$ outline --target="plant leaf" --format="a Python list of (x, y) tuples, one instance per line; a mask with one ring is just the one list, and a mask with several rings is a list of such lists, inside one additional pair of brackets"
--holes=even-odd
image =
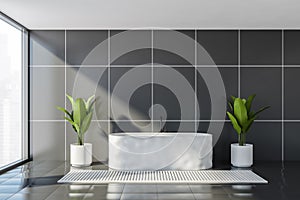
[(69, 96), (71, 95), (66, 94), (66, 95), (70, 102), (72, 106), (72, 109), (74, 109), (74, 101), (73, 97)]
[(255, 116), (256, 116), (263, 111), (269, 108), (270, 108), (270, 106), (266, 106), (260, 109), (256, 112), (252, 115)]
[(246, 102), (247, 113), (250, 114), (250, 110), (251, 110), (252, 103), (256, 95), (257, 94), (253, 94), (249, 96)]
[(250, 128), (253, 122), (256, 118), (256, 116), (254, 116), (254, 117), (248, 120), (245, 124), (246, 125), (242, 127), (243, 134), (244, 133), (248, 132), (248, 131)]
[(61, 107), (57, 107), (57, 109), (65, 113), (72, 119), (72, 115), (65, 109)]
[(242, 100), (243, 99), (237, 98), (236, 98), (234, 102), (234, 115), (240, 126), (243, 127), (245, 123), (246, 123), (248, 119), (247, 110), (245, 105)]
[(92, 101), (95, 96), (96, 95), (91, 95), (93, 96), (89, 97), (86, 103), (86, 110), (90, 110), (90, 105), (92, 105)]
[(252, 119), (250, 118), (254, 117), (254, 112), (252, 111), (250, 111), (249, 115), (248, 113), (248, 118)]
[(231, 102), (229, 101), (228, 100), (228, 105), (231, 111), (233, 111), (233, 106)]
[(242, 99), (242, 101), (245, 105), (246, 103), (246, 99)]
[(241, 132), (241, 128), (236, 119), (230, 112), (227, 112), (227, 114), (229, 118), (230, 119), (233, 126), (237, 133), (240, 134)]
[(230, 97), (232, 101), (233, 104), (234, 102), (236, 98), (237, 97), (235, 97), (231, 95)]
[(248, 121), (247, 129), (246, 127), (245, 132), (245, 133), (248, 132), (252, 124), (256, 118), (256, 116), (252, 118)]
[(78, 98), (78, 100), (77, 98), (74, 104), (73, 115), (73, 119), (75, 123), (79, 125), (79, 127), (80, 127), (83, 121), (86, 116), (87, 112), (86, 114), (86, 109), (85, 104), (82, 98)]
[(93, 113), (94, 112), (91, 112), (87, 115), (86, 116), (83, 120), (81, 127), (81, 133), (84, 134), (88, 129), (90, 125)]
[(92, 101), (89, 107), (88, 113), (91, 112), (92, 112), (93, 105), (95, 104), (96, 100), (96, 99)]
[(76, 132), (79, 133), (79, 128), (78, 124), (77, 124), (73, 121), (70, 119), (66, 117), (64, 118), (74, 127)]

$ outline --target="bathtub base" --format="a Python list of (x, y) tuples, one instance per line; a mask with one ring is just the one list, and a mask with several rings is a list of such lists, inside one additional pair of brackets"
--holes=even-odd
[(117, 170), (195, 170), (208, 169), (212, 168), (212, 160), (213, 156), (212, 147), (212, 135), (208, 134), (198, 133), (162, 133), (155, 135), (148, 135), (144, 133), (129, 133), (127, 134), (124, 133), (120, 134), (113, 134), (109, 136), (109, 168)]

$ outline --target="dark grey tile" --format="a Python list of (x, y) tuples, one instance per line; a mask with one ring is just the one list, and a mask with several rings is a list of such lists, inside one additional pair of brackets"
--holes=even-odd
[(154, 67), (153, 72), (153, 105), (154, 103), (153, 112), (153, 118), (156, 120), (160, 120), (160, 118), (170, 120), (195, 120), (195, 90), (194, 92), (195, 84), (195, 68), (187, 66), (183, 67), (176, 67)]
[(281, 30), (241, 30), (240, 35), (240, 60), (241, 64), (252, 65), (282, 65), (282, 37)]
[(122, 193), (102, 193), (98, 194), (92, 193), (88, 193), (88, 195), (87, 193), (83, 199), (86, 200), (103, 200), (101, 199), (105, 200), (109, 199), (110, 200), (120, 200), (121, 198)]
[[(211, 88), (211, 92), (216, 92), (217, 99), (214, 99), (215, 102), (226, 102), (228, 98), (232, 95), (237, 97), (238, 91), (238, 69), (236, 66), (230, 67), (217, 67), (219, 68), (211, 67), (206, 67), (197, 67), (197, 98), (199, 110), (197, 114), (197, 119), (204, 120), (211, 120), (209, 119), (217, 120), (221, 120), (228, 119), (224, 112), (220, 113), (225, 108), (215, 108), (221, 111), (219, 112), (217, 117), (211, 116), (211, 110), (213, 99), (214, 97), (210, 93), (208, 88), (209, 84), (205, 82), (206, 79), (210, 81), (211, 80), (215, 80), (213, 84), (217, 83), (218, 77), (221, 78), (221, 82), (224, 86), (225, 91), (216, 91), (216, 87), (212, 84)], [(216, 103), (216, 106), (222, 106), (222, 103)], [(218, 76), (214, 73), (218, 73)], [(227, 106), (227, 102), (226, 104), (225, 106)]]
[(251, 68), (245, 67), (241, 67), (241, 97), (246, 98), (250, 95), (254, 94), (258, 95), (254, 98), (252, 109), (255, 111), (264, 106), (270, 105), (271, 107), (267, 110), (263, 112), (259, 115), (259, 119), (270, 120), (281, 120), (281, 104), (282, 102), (281, 97), (282, 93), (281, 88), (281, 68), (269, 67), (261, 68), (263, 67), (255, 67)]
[[(115, 184), (111, 183), (112, 184), (108, 184), (107, 187), (107, 192), (110, 193), (119, 193), (123, 191), (125, 184), (121, 183), (120, 184), (116, 183)], [(94, 185), (95, 192), (103, 190), (102, 191), (104, 190), (103, 187), (103, 186), (98, 185)], [(97, 189), (100, 187), (100, 188), (98, 191)]]
[(157, 64), (170, 65), (191, 65), (195, 64), (195, 30), (170, 31), (172, 30), (154, 30), (153, 33), (153, 62)]
[(108, 64), (108, 40), (107, 42), (108, 35), (108, 31), (104, 30), (68, 30), (66, 33), (66, 59), (68, 64), (75, 65), (82, 65), (80, 64), (89, 65), (104, 65)]
[(115, 120), (149, 120), (150, 118), (151, 98), (151, 67), (112, 67), (110, 71), (110, 81), (111, 85), (110, 89), (111, 97), (111, 118)]
[(64, 107), (65, 91), (64, 85), (65, 83), (65, 73), (64, 68), (56, 67), (31, 67), (30, 70), (31, 75), (30, 86), (30, 115), (31, 113), (30, 119), (37, 120), (59, 120), (63, 119), (63, 114), (55, 108), (58, 106)]
[(142, 193), (138, 194), (123, 193), (121, 197), (122, 200), (141, 200), (141, 199), (156, 200), (157, 198), (157, 194)]
[(195, 132), (195, 122), (186, 122), (182, 121), (174, 122), (167, 121), (166, 123), (165, 120), (162, 124), (162, 128), (161, 129), (160, 124), (159, 122), (155, 122), (154, 125), (154, 132), (158, 132), (163, 128), (164, 132), (186, 132), (191, 133)]
[(64, 65), (65, 63), (65, 31), (55, 30), (35, 30), (30, 32), (30, 64), (33, 65)]
[[(109, 191), (110, 185), (109, 187), (110, 183), (109, 185), (91, 185), (90, 189), (86, 194), (84, 198), (85, 199), (106, 199), (109, 197), (107, 196), (110, 192)], [(120, 192), (120, 195), (118, 196), (122, 196), (121, 195), (122, 190), (118, 192)], [(117, 192), (112, 192), (115, 193), (119, 193)]]
[(300, 140), (299, 133), (300, 123), (296, 122), (291, 123), (285, 122), (284, 127), (284, 156), (286, 161), (299, 161), (300, 159), (299, 150), (300, 152), (300, 146), (299, 144)]
[(300, 119), (300, 115), (299, 114), (300, 110), (300, 106), (298, 100), (300, 96), (299, 92), (297, 92), (300, 81), (299, 77), (300, 73), (300, 68), (290, 67), (285, 67), (284, 72), (284, 119), (289, 120), (296, 120)]
[(205, 193), (212, 194), (227, 194), (226, 192), (221, 185), (208, 185), (194, 184), (190, 184), (189, 186), (191, 190), (194, 194), (197, 193), (202, 193), (207, 194)]
[[(214, 145), (213, 153), (213, 157), (214, 165), (220, 162), (229, 164), (230, 162), (230, 144), (233, 143), (237, 142), (237, 135), (232, 127), (231, 123), (229, 122), (224, 122), (226, 123), (220, 122), (202, 122), (198, 123), (198, 132), (205, 133), (211, 133), (213, 137), (213, 147)], [(223, 127), (222, 129), (222, 125), (223, 123)]]
[(161, 200), (172, 200), (177, 199), (177, 200), (181, 199), (188, 200), (192, 200), (196, 199), (194, 195), (195, 194), (189, 193), (158, 193), (158, 199)]
[(159, 193), (163, 193), (161, 194), (166, 193), (191, 193), (191, 190), (188, 184), (162, 184), (157, 187), (157, 192)]
[[(181, 108), (181, 104), (177, 98), (177, 96), (168, 88), (164, 86), (156, 84), (154, 84), (153, 87), (153, 116), (156, 118), (164, 120), (180, 120), (182, 116), (181, 112), (182, 112)], [(189, 113), (188, 112), (189, 116), (184, 116), (190, 118), (194, 117), (193, 113)], [(189, 104), (187, 108), (191, 109), (192, 105), (194, 104)], [(191, 96), (190, 99), (192, 98)]]
[[(85, 66), (83, 67), (70, 67), (66, 68), (66, 92), (74, 98), (82, 98), (86, 99), (95, 94), (96, 100), (93, 118), (95, 120), (108, 120), (108, 67), (91, 67)], [(67, 110), (71, 110), (71, 106), (69, 101), (70, 100), (66, 99), (67, 105)]]
[[(258, 122), (253, 124), (250, 130), (246, 136), (246, 142), (254, 144), (254, 161), (281, 161), (281, 123), (268, 123)], [(213, 134), (213, 143), (214, 147), (213, 152), (214, 164), (217, 164), (221, 162), (225, 163), (230, 164), (230, 143), (238, 143), (238, 136), (232, 126), (231, 122), (225, 122), (222, 132), (218, 132), (218, 128), (221, 122), (211, 122), (209, 123), (205, 122), (201, 122), (198, 128), (198, 132), (208, 132)], [(210, 130), (207, 130), (209, 126), (210, 126)]]
[(198, 200), (210, 199), (213, 200), (231, 200), (231, 198), (226, 194), (215, 194), (211, 193), (213, 194), (205, 193), (194, 193), (195, 199)]
[(300, 31), (298, 30), (285, 30), (284, 33), (284, 64), (287, 65), (299, 65), (300, 63), (300, 59), (299, 55), (300, 49)]
[(43, 193), (33, 194), (28, 194), (19, 193), (15, 194), (8, 199), (11, 200), (39, 200), (47, 198), (48, 195)]
[(53, 200), (60, 199), (83, 199), (86, 194), (89, 190), (90, 189), (90, 185), (61, 185), (58, 189), (51, 193), (46, 199), (48, 200), (53, 199)]
[(198, 54), (197, 59), (197, 65), (208, 65), (212, 64), (211, 59), (204, 59), (206, 55), (202, 54), (203, 48), (207, 52), (212, 59), (215, 64), (220, 65), (238, 65), (238, 30), (197, 30), (197, 41), (199, 45), (197, 51)]
[(65, 163), (63, 162), (65, 161), (59, 160), (41, 160), (40, 162), (37, 160), (33, 161), (38, 163), (34, 164), (33, 169), (36, 170), (51, 170), (55, 169)]
[[(30, 129), (32, 133), (32, 139), (33, 159), (36, 160), (41, 160), (45, 161), (46, 160), (50, 161), (57, 160), (64, 160), (65, 152), (65, 135), (64, 122), (31, 122), (31, 127)], [(43, 165), (41, 165), (37, 168), (41, 169)], [(45, 171), (50, 171), (51, 169), (51, 168), (47, 170)], [(51, 166), (47, 166), (48, 169)]]
[(151, 63), (151, 30), (136, 30), (124, 31), (114, 30), (110, 32), (110, 60), (111, 65), (142, 65)]
[(157, 188), (156, 184), (126, 184), (124, 187), (124, 189), (120, 191), (121, 193), (126, 194), (138, 194), (142, 193), (155, 194), (157, 193)]
[(126, 132), (124, 133), (146, 132), (151, 132), (152, 128), (152, 126), (151, 121), (111, 121), (110, 128), (111, 128), (110, 133), (121, 133)]
[(250, 130), (247, 134), (247, 139), (245, 140), (249, 143), (252, 143), (254, 146), (254, 161), (280, 161), (281, 159), (281, 122), (276, 123), (274, 122), (270, 122), (266, 123), (262, 122), (258, 122), (253, 124)]
[[(0, 199), (6, 199), (10, 197), (13, 199), (68, 199), (158, 199), (232, 199), (298, 199), (299, 195), (298, 178), (297, 173), (299, 170), (299, 162), (261, 162), (255, 161), (254, 165), (252, 169), (261, 176), (267, 179), (270, 183), (261, 185), (206, 185), (192, 184), (187, 186), (183, 184), (174, 184), (170, 185), (166, 184), (150, 185), (147, 184), (143, 185), (140, 184), (136, 185), (129, 184), (124, 187), (124, 184), (82, 185), (60, 185), (56, 184), (44, 185), (43, 181), (37, 181), (37, 185), (28, 185), (24, 189), (9, 185), (0, 186)], [(34, 166), (31, 170), (39, 170), (43, 169), (48, 165), (52, 167), (57, 166), (64, 168), (69, 166), (64, 162), (50, 161), (42, 162), (33, 161), (38, 164), (29, 163)], [(49, 178), (46, 172), (40, 176), (41, 180)], [(100, 169), (102, 165), (94, 164), (93, 169)], [(58, 163), (65, 163), (65, 165), (58, 165)]]

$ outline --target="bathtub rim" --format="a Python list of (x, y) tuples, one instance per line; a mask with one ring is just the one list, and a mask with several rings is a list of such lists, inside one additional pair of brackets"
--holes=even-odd
[(198, 136), (211, 137), (212, 137), (212, 134), (208, 133), (198, 132), (197, 133), (193, 132), (158, 132), (122, 132), (118, 133), (111, 133), (110, 132), (109, 137), (129, 136), (134, 136), (132, 137), (143, 138), (138, 136), (142, 136), (146, 137), (166, 136), (171, 136), (186, 135), (190, 135), (198, 137)]

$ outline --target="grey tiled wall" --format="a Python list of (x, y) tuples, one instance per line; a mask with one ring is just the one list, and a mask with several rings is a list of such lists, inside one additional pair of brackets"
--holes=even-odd
[[(211, 119), (210, 99), (207, 87), (200, 74), (195, 74), (195, 68), (206, 68), (211, 71), (212, 66), (197, 54), (198, 50), (193, 43), (179, 44), (184, 48), (189, 59), (195, 61), (191, 63), (175, 54), (163, 50), (155, 49), (156, 44), (164, 43), (172, 45), (177, 42), (172, 37), (168, 37), (169, 32), (165, 30), (142, 30), (130, 31), (131, 38), (125, 40), (108, 42), (99, 56), (82, 64), (89, 52), (100, 43), (122, 31), (94, 30), (40, 31), (31, 31), (30, 54), (30, 80), (31, 130), (34, 159), (56, 159), (61, 160), (69, 158), (69, 144), (75, 141), (75, 136), (71, 127), (62, 120), (62, 114), (54, 108), (58, 105), (70, 107), (65, 97), (65, 93), (72, 94), (75, 80), (81, 79), (80, 91), (76, 92), (85, 98), (94, 93), (98, 94), (111, 93), (117, 81), (127, 72), (135, 67), (140, 67), (137, 72), (151, 83), (137, 89), (130, 100), (131, 109), (138, 111), (139, 115), (132, 115), (131, 119), (118, 116), (113, 116), (109, 107), (109, 97), (102, 98), (87, 137), (87, 141), (94, 143), (95, 160), (107, 161), (107, 134), (121, 131), (117, 124), (127, 127), (133, 131), (142, 131), (132, 125), (137, 124), (146, 126), (152, 123), (155, 131), (160, 118), (159, 110), (149, 113), (152, 103), (163, 105), (168, 115), (166, 125), (167, 131), (177, 131), (180, 123), (184, 125), (184, 131), (188, 132), (192, 131), (206, 132), (209, 123), (225, 123), (220, 139), (215, 138), (214, 160), (229, 162), (230, 143), (235, 142), (237, 137), (227, 118)], [(216, 64), (223, 79), (227, 96), (232, 95), (245, 97), (253, 93), (257, 94), (254, 109), (264, 105), (271, 105), (270, 109), (261, 114), (259, 119), (255, 122), (247, 137), (248, 142), (255, 143), (254, 160), (261, 161), (300, 160), (299, 148), (300, 108), (298, 101), (300, 94), (298, 87), (300, 83), (300, 31), (296, 30), (186, 30), (181, 32), (204, 47)], [(190, 115), (181, 118), (179, 103), (173, 93), (166, 88), (156, 84), (150, 84), (158, 77), (169, 77), (168, 69), (158, 64), (167, 65), (182, 74), (196, 92), (201, 113), (199, 117), (195, 111), (195, 99), (191, 98), (189, 106), (182, 109), (191, 109)], [(121, 49), (125, 49), (128, 43), (140, 43), (155, 47), (137, 50), (125, 54), (114, 60), (110, 60), (110, 55)], [(98, 87), (94, 88), (95, 82)]]

